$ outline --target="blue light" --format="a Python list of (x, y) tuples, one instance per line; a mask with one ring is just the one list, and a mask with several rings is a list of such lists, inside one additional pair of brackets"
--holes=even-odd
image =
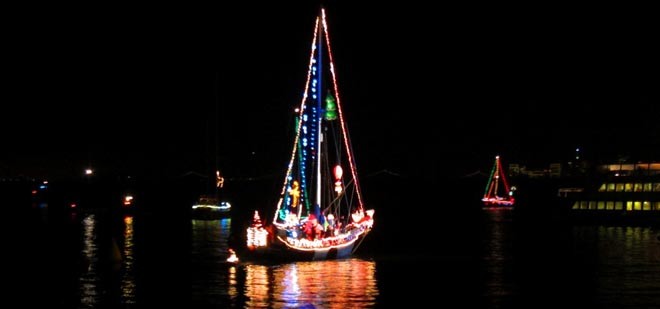
[(44, 185), (40, 185), (39, 188), (42, 189), (46, 189), (46, 186)]
[(312, 97), (314, 99), (318, 98), (317, 97), (316, 94), (313, 94)]

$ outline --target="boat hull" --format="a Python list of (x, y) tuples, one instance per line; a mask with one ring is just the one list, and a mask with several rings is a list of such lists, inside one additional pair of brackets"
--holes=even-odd
[(328, 247), (308, 249), (301, 249), (288, 245), (285, 240), (277, 237), (270, 241), (267, 246), (252, 248), (247, 248), (242, 254), (241, 259), (246, 260), (268, 262), (310, 261), (341, 259), (346, 259), (352, 257), (355, 251), (367, 233), (365, 232), (360, 234), (354, 239), (346, 243), (340, 245)]
[(228, 211), (211, 211), (195, 210), (191, 212), (191, 217), (192, 219), (201, 220), (214, 220), (226, 218), (231, 216), (230, 212)]
[(515, 201), (506, 199), (490, 198), (485, 198), (481, 200), (483, 201), (484, 207), (509, 208), (513, 207)]
[(301, 261), (315, 261), (322, 260), (345, 259), (349, 258), (353, 255), (354, 243), (341, 248), (325, 248), (309, 250), (299, 250), (277, 246), (253, 249), (247, 249), (245, 256), (240, 258), (244, 260), (276, 262)]
[(231, 204), (224, 202), (219, 202), (215, 201), (212, 203), (199, 203), (193, 206), (191, 212), (191, 216), (193, 219), (208, 220), (212, 220), (225, 218), (230, 216), (231, 212)]

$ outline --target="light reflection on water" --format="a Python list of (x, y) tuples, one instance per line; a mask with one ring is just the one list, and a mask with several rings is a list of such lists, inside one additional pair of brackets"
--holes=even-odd
[(574, 230), (577, 236), (576, 246), (584, 247), (588, 251), (595, 251), (593, 262), (596, 268), (594, 281), (599, 282), (598, 287), (599, 303), (616, 307), (620, 306), (653, 307), (658, 306), (660, 299), (660, 242), (657, 237), (657, 231), (650, 228), (617, 226), (599, 226), (597, 227), (575, 227)]
[(193, 304), (256, 308), (278, 308), (306, 306), (311, 305), (322, 308), (353, 308), (374, 307), (378, 293), (375, 274), (376, 262), (357, 259), (293, 263), (277, 265), (242, 264), (235, 265), (225, 262), (228, 255), (227, 241), (230, 234), (231, 218), (217, 221), (194, 220), (192, 226)]
[(119, 304), (128, 305), (136, 303), (136, 291), (133, 228), (133, 216), (127, 216), (123, 218), (123, 233), (119, 239), (103, 234), (99, 220), (108, 219), (94, 214), (88, 214), (81, 219), (82, 237), (81, 253), (82, 257), (82, 267), (80, 268), (78, 293), (79, 297), (78, 308), (93, 308), (110, 303), (115, 303), (117, 298), (115, 291), (119, 288), (118, 297)]
[(356, 259), (307, 262), (300, 262), (288, 264), (271, 266), (251, 264), (243, 266), (246, 273), (245, 288), (245, 295), (248, 300), (244, 303), (248, 307), (258, 307), (281, 308), (308, 306), (324, 308), (370, 308), (376, 305), (376, 298), (379, 294), (375, 274), (376, 262)]
[(226, 279), (227, 266), (226, 261), (228, 249), (228, 239), (230, 234), (231, 218), (224, 218), (220, 220), (192, 220), (192, 242), (191, 246), (192, 254), (191, 258), (192, 262), (192, 294), (193, 300), (198, 299), (210, 298), (220, 302), (219, 299), (225, 299), (231, 294), (228, 288), (228, 283)]
[(83, 267), (79, 279), (80, 305), (86, 308), (93, 308), (100, 300), (100, 293), (98, 283), (100, 278), (98, 272), (97, 272), (99, 260), (96, 227), (96, 223), (95, 214), (90, 214), (82, 220), (83, 238), (83, 245), (82, 249), (83, 259)]
[(483, 259), (487, 270), (485, 274), (485, 294), (490, 298), (490, 302), (494, 305), (499, 305), (501, 299), (508, 297), (515, 293), (516, 287), (513, 283), (511, 274), (512, 236), (511, 219), (512, 211), (508, 209), (490, 208), (485, 210), (490, 221), (485, 225), (487, 237), (483, 238), (483, 246), (484, 250)]
[[(479, 298), (485, 301), (479, 304), (494, 308), (521, 308), (540, 304), (557, 304), (569, 301), (579, 306), (652, 307), (660, 301), (660, 243), (657, 229), (648, 227), (571, 225), (560, 226), (517, 223), (510, 214), (493, 214), (485, 224), (479, 243), (478, 259), (458, 258), (457, 264), (439, 264), (433, 259), (416, 260), (376, 257), (375, 261), (354, 259), (267, 265), (240, 263), (235, 265), (226, 262), (232, 219), (209, 221), (192, 221), (190, 239), (190, 271), (170, 279), (181, 282), (181, 289), (172, 289), (177, 295), (151, 293), (163, 277), (174, 274), (167, 263), (150, 268), (144, 266), (162, 258), (157, 253), (146, 254), (145, 247), (161, 235), (158, 231), (163, 225), (143, 227), (141, 218), (124, 217), (114, 234), (106, 217), (93, 214), (84, 215), (72, 225), (81, 237), (75, 239), (82, 263), (75, 271), (69, 292), (76, 297), (70, 307), (136, 306), (153, 302), (153, 298), (174, 296), (191, 302), (191, 306), (285, 308), (289, 307), (354, 308), (388, 306), (383, 300), (398, 301), (421, 289), (413, 300)], [(116, 270), (111, 266), (112, 239), (121, 255), (121, 266)], [(460, 289), (450, 289), (461, 280), (471, 281), (473, 285), (459, 285)], [(433, 278), (433, 287), (424, 284), (421, 279)], [(401, 281), (399, 275), (409, 279)]]
[(275, 300), (276, 307), (293, 305), (297, 306), (309, 304), (326, 308), (344, 308), (348, 307), (357, 308), (374, 307), (378, 291), (375, 276), (375, 262), (356, 259), (349, 260), (336, 260), (317, 262), (304, 262), (285, 265), (274, 269), (274, 289), (275, 295), (281, 295), (281, 300)]
[(481, 256), (483, 267), (483, 298), (490, 308), (534, 307), (540, 303), (553, 306), (569, 302), (577, 306), (654, 308), (660, 301), (660, 242), (655, 228), (640, 226), (611, 226), (603, 225), (559, 224), (555, 222), (519, 222), (510, 212), (489, 212), (483, 230)]
[(134, 246), (133, 237), (133, 216), (125, 216), (123, 221), (124, 223), (124, 241), (122, 253), (122, 265), (121, 288), (121, 304), (135, 304), (136, 290), (134, 263), (135, 265), (133, 250)]

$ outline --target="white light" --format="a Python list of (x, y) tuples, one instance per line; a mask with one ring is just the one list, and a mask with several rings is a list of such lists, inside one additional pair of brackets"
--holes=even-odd
[(93, 170), (91, 169), (86, 169), (85, 172), (86, 175), (90, 175), (93, 174)]

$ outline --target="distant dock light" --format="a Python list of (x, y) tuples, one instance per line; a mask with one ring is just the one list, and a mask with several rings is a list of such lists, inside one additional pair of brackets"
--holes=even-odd
[(93, 174), (93, 170), (90, 168), (89, 168), (85, 170), (85, 175), (91, 175)]

